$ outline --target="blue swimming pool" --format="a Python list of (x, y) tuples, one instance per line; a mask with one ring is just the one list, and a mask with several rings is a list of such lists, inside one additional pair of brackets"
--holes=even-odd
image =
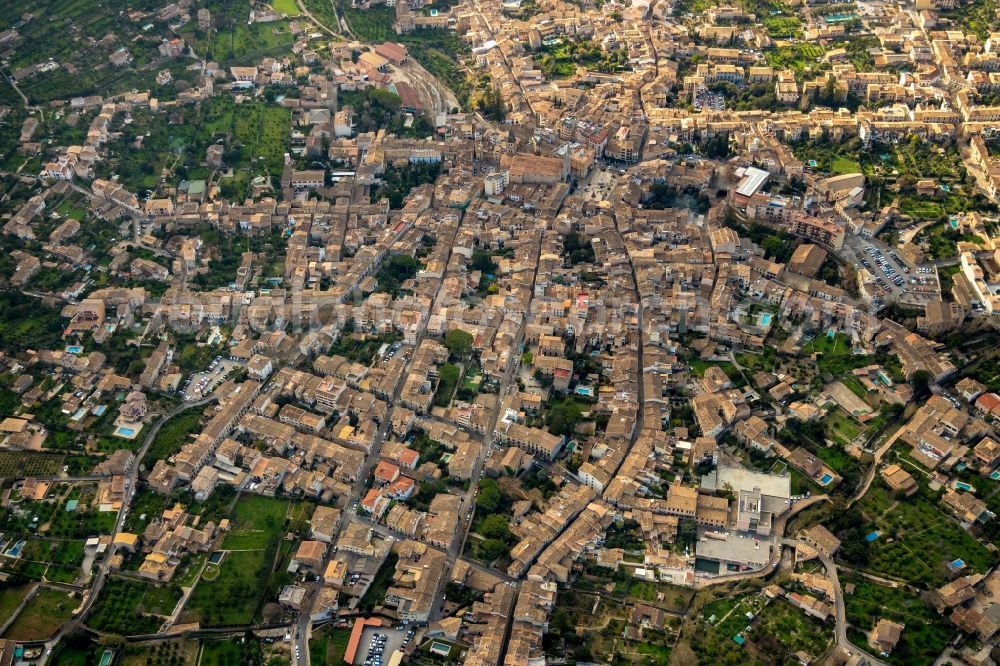
[(963, 559), (957, 559), (952, 562), (951, 563), (951, 567), (955, 569), (959, 569), (964, 568), (965, 564)]
[(120, 426), (116, 429), (115, 434), (122, 437), (130, 438), (135, 436), (135, 431), (132, 427)]
[(589, 397), (593, 395), (593, 389), (588, 386), (578, 386), (575, 391), (579, 395)]
[(1000, 470), (996, 470), (991, 473), (990, 473), (989, 477), (994, 480), (1000, 480)]
[(765, 327), (769, 325), (773, 317), (772, 313), (762, 313), (760, 320), (760, 326)]
[(4, 555), (9, 557), (16, 558), (20, 556), (21, 552), (26, 544), (26, 540), (20, 540), (4, 553)]
[(821, 485), (826, 485), (830, 483), (834, 477), (828, 473), (824, 473), (820, 479)]
[(874, 531), (865, 536), (865, 541), (869, 542), (869, 543), (874, 541), (879, 537), (879, 533), (876, 531)]
[(974, 490), (973, 486), (969, 484), (964, 482), (956, 481), (954, 485), (956, 489), (966, 492), (970, 492)]
[(76, 345), (70, 345), (65, 348), (67, 353), (76, 354), (80, 354), (83, 350), (82, 346)]

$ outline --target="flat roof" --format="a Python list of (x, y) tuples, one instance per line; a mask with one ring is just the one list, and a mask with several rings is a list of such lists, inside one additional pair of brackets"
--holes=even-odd
[(737, 188), (737, 194), (748, 197), (753, 195), (764, 183), (769, 176), (769, 172), (753, 167), (746, 167), (743, 172), (743, 176)]
[(737, 492), (744, 490), (751, 491), (756, 488), (760, 489), (762, 495), (784, 499), (790, 498), (790, 476), (786, 475), (782, 476), (765, 473), (734, 466), (721, 466), (716, 470), (704, 476), (701, 483), (702, 487), (707, 490), (714, 490), (722, 488), (728, 483)]
[(719, 540), (707, 538), (703, 538), (696, 543), (696, 556), (724, 562), (729, 562), (749, 566), (763, 567), (770, 559), (770, 542), (765, 539), (743, 538), (730, 533), (728, 540)]

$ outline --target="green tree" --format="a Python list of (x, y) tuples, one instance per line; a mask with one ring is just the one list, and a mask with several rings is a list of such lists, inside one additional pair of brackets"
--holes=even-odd
[(489, 514), (483, 521), (478, 531), (484, 536), (488, 538), (493, 538), (506, 540), (510, 535), (507, 517), (501, 514)]
[(918, 370), (911, 376), (910, 381), (913, 385), (916, 396), (922, 396), (929, 393), (930, 384), (933, 378), (930, 372), (926, 370)]
[(454, 356), (461, 358), (465, 358), (471, 350), (474, 338), (471, 334), (459, 328), (455, 328), (447, 332), (445, 336), (445, 345)]
[(569, 436), (573, 434), (577, 425), (583, 418), (581, 408), (571, 399), (567, 399), (551, 408), (547, 416), (547, 423), (549, 432), (555, 435), (560, 435)]
[(509, 552), (507, 545), (504, 541), (497, 539), (485, 539), (479, 546), (479, 554), (482, 559), (488, 562), (495, 560)]
[(491, 514), (499, 507), (502, 497), (497, 483), (492, 479), (484, 479), (479, 482), (479, 492), (476, 501), (477, 510), (482, 510), (484, 513)]

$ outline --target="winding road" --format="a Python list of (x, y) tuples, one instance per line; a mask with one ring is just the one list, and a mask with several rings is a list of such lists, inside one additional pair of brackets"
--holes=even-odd
[[(217, 399), (213, 394), (198, 401), (183, 402), (161, 416), (159, 420), (149, 428), (137, 453), (131, 470), (126, 480), (126, 496), (111, 535), (112, 542), (121, 531), (132, 500), (141, 462), (162, 426), (173, 417), (188, 409), (207, 405)], [(38, 663), (42, 666), (46, 664), (50, 650), (65, 636), (83, 625), (83, 621), (91, 606), (98, 597), (109, 572), (109, 564), (117, 548), (113, 543), (106, 552), (93, 583), (74, 615), (74, 619), (62, 625), (57, 633), (45, 643), (45, 652)]]

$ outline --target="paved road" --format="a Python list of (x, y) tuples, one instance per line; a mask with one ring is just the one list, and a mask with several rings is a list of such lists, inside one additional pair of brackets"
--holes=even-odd
[[(312, 15), (301, 0), (296, 0), (297, 5), (302, 15), (306, 17), (314, 23), (318, 27), (332, 36), (339, 36), (338, 33), (331, 29)], [(334, 6), (334, 14), (336, 17), (336, 10)], [(333, 5), (332, 0), (331, 1), (331, 5)]]
[(867, 659), (868, 663), (874, 666), (888, 666), (886, 663), (850, 642), (847, 636), (846, 610), (836, 565), (828, 555), (820, 552), (818, 556), (826, 569), (834, 588), (834, 598), (836, 618), (836, 640), (838, 646), (851, 652), (861, 654)]
[[(209, 396), (198, 401), (180, 404), (162, 416), (147, 432), (140, 448), (137, 452), (135, 461), (126, 481), (126, 496), (111, 535), (112, 541), (121, 532), (132, 498), (139, 472), (140, 463), (164, 423), (189, 408), (203, 406), (216, 400), (215, 396)], [(115, 546), (111, 545), (106, 552), (93, 583), (77, 611), (73, 620), (62, 625), (57, 633), (45, 643), (46, 652), (57, 644), (62, 637), (80, 627), (91, 606), (98, 597), (109, 572), (109, 564), (116, 550)], [(47, 662), (48, 655), (44, 654), (38, 663), (42, 666)]]
[(753, 571), (736, 573), (705, 578), (696, 579), (694, 587), (697, 589), (735, 581), (760, 577), (771, 574), (781, 561), (783, 534), (788, 520), (803, 510), (810, 507), (819, 502), (829, 500), (828, 495), (817, 495), (795, 503), (789, 511), (785, 513), (776, 520), (772, 530), (773, 537), (769, 542), (771, 546), (771, 552), (768, 562), (761, 568)]
[[(417, 335), (414, 352), (410, 357), (390, 400), (388, 401), (389, 407), (379, 429), (346, 502), (336, 530), (338, 534), (345, 528), (350, 518), (351, 507), (360, 501), (362, 494), (367, 490), (366, 483), (379, 459), (380, 450), (389, 433), (392, 421), (392, 415), (395, 405), (398, 401), (404, 382), (402, 378), (406, 377), (416, 356), (416, 351), (424, 337), (424, 330)], [(322, 583), (318, 582), (309, 586), (307, 594), (294, 629), (293, 643), (292, 666), (310, 663), (308, 644), (311, 632), (311, 612)], [(444, 239), (448, 247), (452, 247), (462, 220), (455, 227), (455, 232), (450, 239)], [(331, 547), (328, 552), (322, 568), (333, 558), (335, 553)], [(443, 283), (442, 279), (438, 284), (438, 291), (435, 295), (435, 301)]]
[[(869, 469), (864, 483), (850, 500), (847, 504), (848, 508), (865, 495), (874, 479), (879, 467), (881, 459), (891, 448), (896, 441), (902, 434), (909, 423), (905, 422), (897, 428), (897, 429), (874, 454), (872, 464)], [(918, 412), (913, 423), (914, 427), (918, 427), (923, 422), (923, 418), (920, 412)]]

